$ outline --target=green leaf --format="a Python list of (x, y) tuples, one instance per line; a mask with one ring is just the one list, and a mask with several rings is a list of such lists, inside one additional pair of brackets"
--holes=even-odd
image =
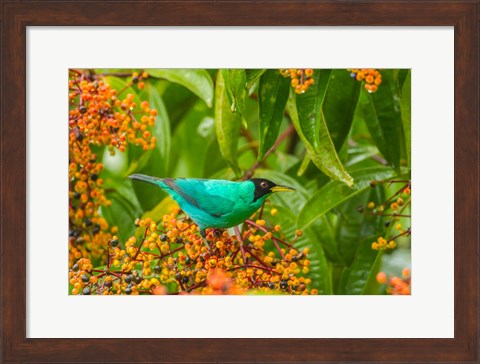
[(389, 163), (398, 169), (400, 165), (400, 161), (402, 146), (402, 122), (400, 110), (400, 100), (394, 80), (392, 70), (382, 70), (382, 84), (378, 87), (378, 91), (374, 94), (370, 94), (364, 89), (362, 89), (357, 110), (358, 117), (364, 120), (379, 150)]
[(157, 140), (154, 150), (143, 152), (138, 160), (133, 160), (128, 171), (127, 176), (132, 173), (141, 171), (148, 172), (157, 177), (164, 177), (168, 170), (171, 141), (170, 122), (168, 114), (164, 104), (157, 90), (156, 86), (148, 81), (139, 96), (141, 100), (148, 100), (151, 109), (157, 110), (157, 115), (155, 119), (155, 123), (152, 129), (152, 134)]
[(379, 272), (382, 265), (383, 257), (384, 256), (383, 251), (378, 252), (374, 261), (370, 269), (369, 273), (362, 291), (362, 294), (367, 295), (374, 295), (379, 293), (380, 286), (376, 280), (376, 277)]
[(373, 281), (380, 268), (383, 251), (376, 251), (371, 249), (371, 244), (375, 237), (369, 237), (361, 242), (354, 260), (351, 267), (345, 269), (342, 274), (339, 286), (339, 294), (349, 294), (353, 295), (364, 294), (370, 294), (374, 293), (374, 286)]
[(381, 167), (375, 167), (373, 168), (363, 169), (351, 173), (356, 182), (352, 189), (343, 184), (336, 181), (331, 181), (324, 186), (314, 194), (301, 210), (297, 220), (297, 226), (300, 228), (305, 228), (336, 206), (350, 198), (370, 188), (370, 181), (375, 180), (382, 180), (394, 177), (396, 175), (395, 171), (389, 168)]
[(289, 153), (285, 153), (277, 149), (274, 153), (270, 154), (266, 161), (269, 167), (276, 170), (280, 172), (286, 173), (289, 169), (297, 165), (300, 161), (298, 157)]
[[(135, 153), (129, 150), (131, 156), (130, 165), (125, 177), (136, 172), (158, 177), (167, 177), (168, 171), (171, 148), (171, 143), (170, 120), (163, 101), (158, 92), (156, 82), (147, 81), (145, 85), (145, 89), (140, 93), (140, 99), (149, 101), (150, 108), (158, 110), (154, 125), (151, 130), (153, 136), (157, 138), (156, 146), (153, 150), (144, 151), (139, 148), (135, 149)], [(149, 210), (159, 201), (164, 197), (165, 193), (159, 188), (141, 183), (134, 183), (133, 187), (143, 210)]]
[(141, 212), (141, 208), (135, 193), (133, 189), (131, 180), (123, 176), (119, 176), (114, 174), (107, 170), (102, 171), (100, 176), (104, 179), (103, 186), (108, 195), (109, 191), (114, 191), (118, 193), (127, 200), (133, 209), (136, 213)]
[(255, 83), (267, 70), (268, 69), (247, 69), (245, 70), (246, 74), (246, 85), (245, 87), (248, 91)]
[(251, 89), (252, 87), (267, 70), (268, 69), (247, 69), (245, 70), (246, 76), (246, 83), (245, 87), (247, 91)]
[(111, 206), (102, 206), (100, 212), (102, 216), (106, 219), (110, 226), (118, 226), (118, 236), (123, 241), (132, 235), (135, 229), (134, 222), (137, 217), (141, 215), (143, 211), (132, 186), (132, 181), (124, 177), (113, 174), (107, 170), (102, 170), (101, 175), (104, 181), (103, 186), (105, 190), (107, 199), (111, 201)]
[(277, 139), (281, 124), (283, 120), (285, 108), (288, 99), (290, 88), (290, 84), (289, 79), (282, 76), (278, 70), (268, 70), (260, 77), (258, 99), (259, 97), (259, 125), (260, 143), (259, 147), (258, 160), (262, 160), (265, 154)]
[(299, 211), (302, 207), (309, 197), (309, 193), (301, 183), (295, 179), (287, 175), (274, 170), (266, 169), (257, 169), (255, 175), (256, 177), (265, 178), (272, 181), (277, 184), (291, 187), (295, 189), (295, 192), (277, 193), (273, 194), (269, 199), (270, 201), (275, 202), (275, 201), (282, 205), (288, 206), (291, 209), (295, 211)]
[(318, 219), (305, 229), (305, 231), (311, 230), (316, 236), (316, 240), (321, 243), (326, 255), (330, 261), (339, 264), (344, 265), (344, 262), (341, 257), (338, 250), (338, 245), (335, 234), (335, 228), (328, 215), (327, 214)]
[(246, 87), (246, 75), (245, 70), (241, 69), (222, 69), (221, 71), (227, 92), (227, 96), (231, 105), (231, 112), (238, 112), (242, 114), (244, 107), (246, 92), (245, 85)]
[(407, 76), (410, 71), (409, 69), (394, 69), (393, 72), (393, 76), (397, 86), (398, 91), (402, 94), (403, 87), (406, 80)]
[[(278, 184), (289, 186), (295, 188), (296, 192), (273, 194), (269, 199), (271, 206), (277, 208), (279, 214), (275, 216), (275, 222), (281, 224), (283, 234), (288, 237), (293, 237), (295, 234), (295, 220), (301, 207), (308, 198), (309, 194), (302, 184), (291, 177), (277, 171), (262, 169), (258, 169), (256, 175), (273, 181)], [(305, 230), (303, 236), (295, 242), (295, 248), (302, 249), (306, 247), (310, 248), (309, 258), (311, 262), (309, 275), (312, 279), (312, 285), (319, 290), (319, 294), (332, 294), (332, 283), (327, 260), (325, 255), (324, 246), (331, 244), (332, 232), (324, 229), (320, 224), (314, 224)]]
[(328, 84), (328, 88), (325, 95), (322, 106), (323, 114), (329, 132), (338, 153), (348, 135), (351, 127), (361, 87), (361, 83), (353, 80), (348, 72), (342, 69), (337, 69), (332, 71)]
[(308, 167), (310, 164), (310, 158), (308, 154), (309, 153), (306, 153), (299, 168), (297, 172), (297, 176), (302, 176), (308, 168)]
[(287, 104), (287, 108), (292, 122), (299, 136), (303, 143), (312, 162), (324, 173), (332, 179), (343, 182), (348, 186), (353, 186), (353, 179), (345, 170), (338, 156), (324, 119), (321, 108), (322, 101), (326, 91), (331, 71), (323, 70), (314, 72), (314, 85), (310, 87), (306, 93), (297, 97), (291, 92)]
[(155, 164), (159, 166), (159, 170), (163, 175), (168, 169), (169, 158), (171, 145), (170, 121), (164, 104), (157, 90), (149, 84), (147, 83), (145, 87), (145, 91), (149, 96), (150, 107), (157, 110), (157, 114), (152, 132), (157, 139), (155, 150), (158, 153), (153, 153), (152, 157), (151, 157)]
[(122, 175), (126, 177), (130, 175), (136, 172), (136, 171), (140, 171), (143, 167), (145, 167), (149, 160), (151, 156), (153, 150), (149, 150), (142, 153), (141, 153), (139, 158), (131, 161), (129, 166), (125, 173)]
[(130, 94), (134, 95), (134, 99), (138, 106), (140, 100), (136, 91), (133, 87), (128, 85), (127, 81), (124, 79), (112, 76), (109, 76), (105, 78), (108, 84), (109, 84), (111, 88), (116, 90), (117, 92), (118, 99), (123, 100), (126, 96), (126, 95)]
[(246, 75), (245, 70), (241, 69), (222, 69), (221, 71), (223, 78), (227, 95), (230, 105), (231, 112), (238, 114), (245, 128), (247, 128), (247, 124), (246, 120), (244, 116), (245, 112), (245, 102), (247, 93), (246, 86)]
[(215, 92), (215, 130), (219, 145), (220, 152), (224, 158), (230, 165), (238, 176), (240, 174), (240, 170), (238, 166), (237, 153), (239, 135), (241, 122), (241, 118), (238, 113), (232, 112), (230, 103), (228, 99), (226, 87), (223, 76), (223, 72), (219, 71), (217, 76)]
[(217, 139), (213, 139), (208, 145), (203, 169), (203, 177), (208, 178), (212, 178), (211, 176), (217, 172), (228, 167), (226, 162), (221, 156)]
[[(151, 210), (146, 212), (142, 215), (141, 219), (151, 218), (155, 223), (160, 223), (164, 215), (171, 213), (173, 207), (177, 206), (177, 204), (169, 195), (162, 200)], [(145, 231), (145, 227), (137, 227), (135, 231), (135, 235), (137, 239), (142, 237)]]
[(118, 230), (117, 234), (121, 241), (125, 241), (127, 239), (132, 235), (134, 226), (133, 221), (135, 220), (135, 216), (130, 209), (128, 202), (120, 195), (116, 193), (111, 193), (106, 195), (112, 204), (108, 207), (101, 207), (101, 215), (106, 219), (110, 226), (117, 226)]
[[(308, 246), (310, 250), (308, 257), (311, 263), (308, 275), (312, 280), (312, 286), (318, 290), (320, 294), (326, 295), (333, 293), (332, 283), (329, 271), (328, 263), (323, 246), (325, 235), (320, 229), (313, 229), (311, 226), (304, 231), (302, 236), (294, 244), (295, 248), (301, 251)], [(282, 234), (288, 237), (295, 237), (295, 229), (294, 222), (296, 215), (296, 211), (291, 209), (289, 205), (272, 203), (273, 207), (277, 208), (278, 214), (275, 218), (275, 222), (282, 226)]]
[(128, 153), (117, 150), (114, 151), (114, 154), (112, 154), (108, 151), (108, 147), (103, 147), (103, 149), (107, 149), (107, 153), (103, 153), (102, 161), (104, 169), (103, 168), (102, 176), (107, 174), (110, 176), (115, 176), (118, 178), (123, 178), (128, 168), (129, 168)]
[(207, 152), (209, 142), (213, 138), (214, 130), (213, 120), (208, 126), (211, 110), (202, 102), (198, 99), (197, 102), (178, 124), (172, 138), (172, 144), (176, 147), (172, 148), (171, 163), (171, 169), (168, 177), (202, 177), (203, 173), (203, 166)]
[(409, 71), (404, 83), (403, 86), (401, 102), (401, 109), (402, 121), (403, 129), (405, 137), (405, 144), (407, 159), (408, 166), (410, 166), (411, 160), (411, 72)]
[(204, 100), (209, 107), (212, 107), (213, 97), (213, 82), (208, 72), (203, 69), (149, 69), (148, 72), (151, 77), (166, 79), (171, 82), (177, 83), (187, 88), (203, 100)]
[[(165, 80), (159, 79), (156, 87), (159, 92), (166, 107), (170, 120), (172, 132), (173, 133), (178, 124), (192, 108), (200, 101), (208, 108), (208, 105), (202, 100), (201, 100), (194, 94), (184, 87), (178, 84), (169, 82)], [(162, 86), (166, 83), (167, 87)], [(165, 88), (163, 92), (161, 88)]]
[(385, 228), (383, 224), (384, 220), (381, 217), (370, 214), (369, 210), (365, 209), (365, 212), (361, 213), (357, 210), (359, 206), (365, 208), (370, 200), (377, 205), (382, 203), (386, 200), (383, 185), (378, 185), (374, 188), (363, 192), (352, 197), (336, 208), (339, 215), (336, 227), (335, 241), (337, 242), (338, 251), (345, 265), (350, 266), (354, 258), (360, 242), (366, 237), (378, 235), (382, 234)]
[[(320, 133), (328, 132), (327, 128), (321, 115), (322, 113), (322, 104), (327, 91), (328, 85), (332, 71), (330, 70), (320, 70), (313, 73), (314, 84), (303, 94), (296, 96), (295, 104), (299, 121), (299, 128), (311, 145), (315, 148), (319, 148), (320, 144), (325, 141), (321, 139)], [(292, 92), (292, 97), (296, 94)], [(331, 140), (329, 136), (329, 141), (331, 144)]]
[[(345, 250), (350, 244), (352, 249), (349, 255), (353, 258), (353, 263), (349, 257), (347, 263), (351, 266), (344, 270), (339, 284), (338, 291), (344, 294), (380, 294), (380, 286), (376, 280), (376, 276), (380, 269), (385, 256), (383, 251), (375, 251), (371, 249), (372, 242), (377, 240), (378, 236), (389, 236), (388, 231), (392, 226), (385, 231), (384, 223), (385, 219), (379, 216), (373, 216), (367, 213), (359, 214), (355, 211), (353, 200), (349, 200), (340, 207), (341, 215), (339, 223), (337, 226), (337, 240), (339, 244), (339, 250), (344, 254), (349, 252)], [(385, 201), (385, 190), (384, 185), (378, 185), (374, 188), (353, 198), (364, 207), (368, 201), (373, 201), (377, 205)], [(345, 217), (349, 220), (345, 222)]]

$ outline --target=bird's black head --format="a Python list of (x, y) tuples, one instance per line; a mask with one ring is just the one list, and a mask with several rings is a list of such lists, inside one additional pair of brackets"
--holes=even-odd
[(285, 186), (278, 185), (271, 181), (266, 179), (258, 178), (253, 178), (249, 180), (254, 183), (255, 187), (254, 197), (253, 202), (254, 202), (260, 198), (273, 192), (290, 191), (295, 191), (293, 188)]

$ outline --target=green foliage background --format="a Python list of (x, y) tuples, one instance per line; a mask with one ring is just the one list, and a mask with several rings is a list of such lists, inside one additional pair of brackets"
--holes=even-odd
[[(311, 248), (311, 273), (313, 285), (322, 294), (375, 294), (384, 293), (374, 279), (380, 269), (388, 274), (400, 275), (402, 268), (410, 267), (410, 238), (397, 239), (398, 247), (392, 253), (371, 250), (371, 243), (379, 236), (389, 237), (396, 235), (391, 226), (385, 226), (386, 218), (358, 212), (358, 207), (365, 207), (369, 201), (382, 203), (399, 188), (382, 183), (371, 189), (369, 181), (397, 178), (410, 179), (410, 96), (411, 80), (410, 71), (405, 69), (381, 70), (383, 82), (376, 93), (370, 94), (344, 69), (314, 70), (314, 83), (305, 94), (294, 94), (289, 78), (284, 78), (278, 70), (228, 69), (217, 70), (191, 69), (147, 69), (148, 75), (143, 91), (131, 86), (122, 92), (134, 94), (137, 102), (146, 100), (159, 112), (153, 133), (157, 138), (157, 148), (146, 152), (130, 146), (125, 153), (116, 153), (113, 157), (99, 149), (105, 168), (101, 175), (111, 206), (102, 208), (101, 213), (112, 226), (117, 224), (121, 241), (135, 234), (134, 220), (143, 215), (158, 217), (167, 212), (170, 205), (163, 191), (147, 184), (133, 183), (126, 177), (134, 172), (160, 177), (177, 177), (239, 179), (258, 162), (253, 176), (267, 178), (277, 183), (294, 187), (298, 193), (273, 195), (269, 200), (279, 212), (276, 218), (286, 234), (292, 236), (297, 228), (305, 232), (298, 245)], [(107, 82), (120, 92), (131, 79), (108, 76)], [(97, 69), (92, 72), (108, 74), (133, 71), (113, 69)], [(409, 217), (399, 221), (409, 227)], [(283, 134), (284, 140), (275, 144)]]

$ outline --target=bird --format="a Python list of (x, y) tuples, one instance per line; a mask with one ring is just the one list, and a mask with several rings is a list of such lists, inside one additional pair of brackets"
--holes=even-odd
[(278, 185), (269, 180), (261, 178), (253, 178), (243, 181), (235, 181), (212, 179), (180, 178), (159, 178), (141, 174), (131, 174), (129, 179), (146, 182), (154, 185), (164, 190), (177, 202), (180, 207), (198, 227), (202, 237), (206, 239), (206, 229), (211, 228), (218, 229), (234, 227), (242, 223), (261, 207), (267, 197), (276, 192), (296, 191), (291, 187)]

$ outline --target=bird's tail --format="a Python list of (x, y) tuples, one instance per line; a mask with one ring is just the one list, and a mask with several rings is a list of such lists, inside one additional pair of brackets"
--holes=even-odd
[(149, 176), (141, 174), (133, 174), (128, 177), (129, 178), (135, 180), (143, 181), (149, 183), (159, 186), (162, 184), (163, 179)]

